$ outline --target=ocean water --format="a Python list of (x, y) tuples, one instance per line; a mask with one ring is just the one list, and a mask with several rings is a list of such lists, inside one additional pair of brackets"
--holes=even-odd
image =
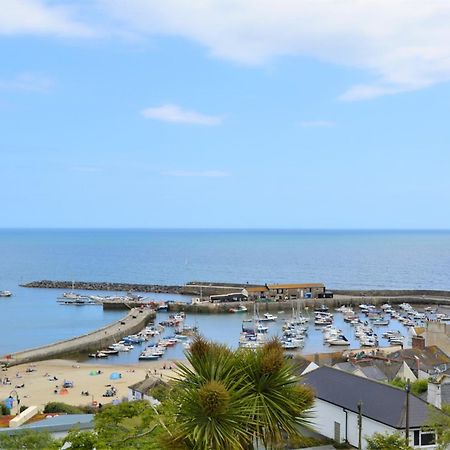
[[(194, 230), (0, 230), (0, 290), (6, 289), (14, 292), (14, 297), (0, 300), (0, 355), (77, 335), (118, 319), (124, 313), (120, 311), (106, 312), (96, 306), (78, 307), (60, 306), (56, 302), (59, 291), (21, 288), (19, 284), (42, 279), (177, 284), (193, 280), (261, 283), (282, 282), (323, 282), (331, 289), (347, 288), (382, 289), (450, 289), (450, 231), (368, 231)], [(212, 330), (224, 329), (223, 340), (227, 340), (227, 328), (233, 324), (224, 317), (211, 318), (205, 317), (199, 329), (215, 336)], [(177, 300), (176, 296), (160, 296), (152, 294), (152, 298)]]

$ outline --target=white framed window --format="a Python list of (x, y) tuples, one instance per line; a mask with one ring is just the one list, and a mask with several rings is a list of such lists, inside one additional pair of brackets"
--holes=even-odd
[(430, 447), (435, 445), (436, 441), (436, 436), (434, 431), (430, 431), (414, 430), (413, 434), (414, 436), (413, 442), (415, 447)]

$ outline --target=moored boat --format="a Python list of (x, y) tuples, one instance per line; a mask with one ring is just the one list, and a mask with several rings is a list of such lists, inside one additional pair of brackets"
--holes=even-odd
[(247, 307), (246, 307), (243, 305), (239, 305), (237, 308), (235, 307), (229, 309), (229, 312), (234, 313), (244, 313), (248, 311)]

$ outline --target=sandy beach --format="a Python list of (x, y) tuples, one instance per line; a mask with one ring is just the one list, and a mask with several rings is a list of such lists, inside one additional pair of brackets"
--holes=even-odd
[[(17, 392), (21, 405), (44, 407), (46, 403), (53, 401), (63, 402), (73, 405), (89, 405), (93, 402), (105, 404), (128, 395), (128, 386), (138, 382), (144, 380), (147, 373), (152, 374), (167, 380), (175, 376), (176, 361), (150, 361), (132, 365), (108, 365), (99, 363), (78, 363), (66, 360), (49, 360), (23, 365), (19, 365), (0, 372), (0, 402), (8, 397), (13, 389)], [(103, 397), (103, 395), (112, 385), (117, 390), (115, 397)], [(73, 382), (73, 388), (63, 389), (64, 380)], [(118, 379), (111, 379), (112, 373), (118, 373), (122, 376)], [(12, 384), (3, 384), (2, 382), (7, 376)], [(82, 391), (87, 391), (90, 395), (81, 395)], [(165, 363), (167, 369), (162, 369)]]

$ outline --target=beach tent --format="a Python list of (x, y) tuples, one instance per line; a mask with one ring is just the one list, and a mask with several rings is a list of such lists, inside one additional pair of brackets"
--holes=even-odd
[(66, 395), (68, 394), (68, 390), (65, 388), (61, 388), (59, 394), (62, 395)]
[(98, 375), (98, 371), (96, 370), (91, 370), (89, 373), (90, 376), (94, 376)]
[(110, 379), (112, 380), (116, 380), (121, 378), (121, 374), (116, 372), (114, 372), (110, 375)]

